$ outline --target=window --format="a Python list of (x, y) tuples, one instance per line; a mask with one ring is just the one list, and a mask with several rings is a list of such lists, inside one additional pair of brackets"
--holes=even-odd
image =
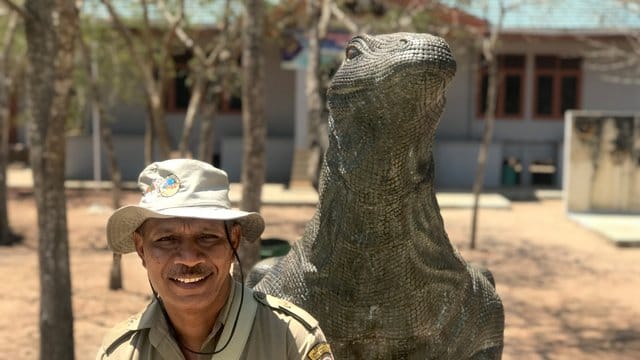
[(535, 118), (558, 119), (562, 119), (566, 110), (571, 109), (576, 109), (580, 107), (580, 94), (581, 68), (582, 62), (580, 58), (566, 58), (550, 55), (540, 55), (535, 57), (534, 74), (534, 95), (533, 110)]
[(220, 112), (240, 112), (242, 109), (242, 99), (240, 94), (236, 94), (228, 92), (223, 92), (221, 95), (221, 99)]
[[(189, 62), (192, 57), (191, 52), (186, 52), (181, 54), (173, 56), (174, 70), (173, 77), (168, 79), (165, 88), (165, 107), (167, 111), (176, 112), (183, 112), (187, 110), (191, 96), (191, 82), (189, 70)], [(212, 91), (219, 91), (215, 96), (219, 98), (215, 100), (219, 103), (218, 110), (224, 113), (235, 113), (240, 112), (242, 108), (241, 97), (238, 89), (237, 93), (222, 89), (221, 91), (215, 83), (211, 82), (207, 85)], [(211, 100), (210, 96), (205, 96), (203, 101)]]
[[(525, 55), (500, 55), (498, 58), (498, 81), (497, 98), (496, 117), (503, 118), (521, 118), (523, 114), (524, 103), (523, 99), (524, 91), (525, 67)], [(486, 111), (486, 104), (488, 89), (488, 69), (485, 64), (485, 61), (481, 61), (482, 67), (480, 77), (480, 87), (477, 111), (479, 117), (483, 117)]]
[(190, 97), (190, 85), (188, 82), (189, 72), (188, 63), (193, 55), (189, 52), (185, 52), (185, 53), (173, 56), (174, 70), (173, 78), (169, 78), (166, 84), (165, 103), (166, 109), (169, 111), (184, 111), (188, 108)]

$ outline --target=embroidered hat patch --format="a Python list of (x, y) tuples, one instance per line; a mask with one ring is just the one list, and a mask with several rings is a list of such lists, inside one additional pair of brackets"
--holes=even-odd
[(165, 178), (158, 187), (160, 194), (164, 197), (169, 197), (175, 195), (178, 191), (180, 187), (180, 181), (177, 176), (172, 174)]

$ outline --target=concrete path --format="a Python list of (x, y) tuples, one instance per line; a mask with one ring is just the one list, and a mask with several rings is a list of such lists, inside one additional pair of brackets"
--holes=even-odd
[(610, 240), (615, 244), (622, 247), (640, 246), (640, 215), (604, 214), (583, 214), (569, 213), (568, 217), (574, 221), (591, 230), (601, 234)]
[[(262, 198), (265, 205), (316, 205), (318, 201), (318, 195), (312, 187), (303, 187), (287, 188), (282, 184), (275, 184), (269, 183), (264, 185)], [(459, 192), (440, 192), (436, 195), (441, 208), (469, 208), (473, 206), (473, 197), (471, 193)], [(33, 188), (33, 182), (30, 168), (18, 167), (10, 167), (8, 173), (8, 187), (13, 188)], [(481, 195), (479, 206), (483, 208), (510, 209), (512, 203), (505, 197), (496, 193), (486, 193)], [(67, 180), (65, 184), (67, 188), (82, 189), (107, 189), (111, 188), (111, 183), (107, 181), (98, 182), (88, 181)], [(238, 183), (231, 183), (230, 200), (235, 204), (239, 203), (242, 192), (242, 186)], [(122, 185), (128, 189), (137, 189), (136, 182), (126, 182)]]
[[(568, 214), (569, 218), (587, 228), (603, 235), (619, 246), (640, 246), (640, 215), (584, 214)], [(263, 186), (263, 205), (317, 205), (318, 196), (314, 189), (309, 187), (286, 188), (283, 184), (274, 184), (270, 183)], [(436, 194), (440, 207), (444, 209), (467, 209), (473, 207), (473, 196), (470, 192), (458, 191), (454, 192), (443, 191)], [(33, 188), (33, 183), (30, 168), (10, 167), (7, 180), (9, 188)], [(479, 207), (493, 209), (511, 209), (511, 201), (506, 197), (497, 193), (483, 193), (480, 198)], [(68, 180), (65, 185), (69, 188), (95, 188), (110, 189), (111, 183), (107, 181), (100, 182)], [(562, 193), (558, 190), (537, 190), (534, 195), (536, 199), (541, 200), (560, 197)], [(242, 186), (238, 183), (231, 183), (230, 198), (235, 205), (239, 203), (242, 192)], [(125, 182), (124, 187), (128, 189), (137, 189), (136, 182)]]

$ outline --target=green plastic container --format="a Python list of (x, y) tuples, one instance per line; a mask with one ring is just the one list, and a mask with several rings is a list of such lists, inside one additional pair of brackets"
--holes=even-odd
[(282, 239), (270, 238), (261, 240), (261, 246), (260, 253), (261, 259), (264, 259), (272, 257), (282, 256), (286, 255), (289, 251), (291, 247), (288, 241)]

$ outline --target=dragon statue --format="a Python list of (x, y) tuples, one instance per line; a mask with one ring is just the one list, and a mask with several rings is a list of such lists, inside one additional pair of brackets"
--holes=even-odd
[(445, 104), (445, 92), (456, 71), (456, 63), (449, 47), (443, 39), (428, 34), (396, 33), (376, 36), (362, 35), (354, 37), (347, 45), (345, 59), (333, 78), (327, 93), (327, 103), (329, 110), (329, 144), (321, 171), (319, 204), (301, 239), (295, 243), (289, 253), (268, 269), (254, 288), (298, 304), (319, 320), (337, 359), (501, 359), (503, 343), (504, 315), (502, 304), (491, 282), (482, 272), (464, 261), (448, 239), (434, 191), (434, 162), (432, 154), (435, 131)]

